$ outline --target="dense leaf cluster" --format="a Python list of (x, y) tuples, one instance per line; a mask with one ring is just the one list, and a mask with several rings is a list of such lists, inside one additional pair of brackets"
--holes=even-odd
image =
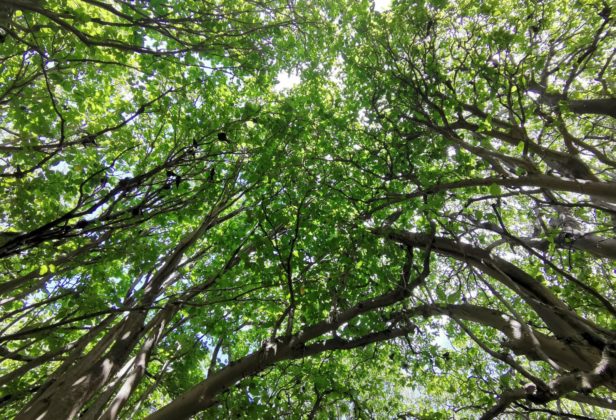
[[(3, 0), (0, 9), (0, 412), (19, 419), (102, 418), (492, 418), (608, 418), (616, 407), (616, 158), (615, 149), (616, 93), (613, 9), (604, 0), (505, 1), (394, 0), (388, 10), (378, 10), (367, 0), (278, 1)], [(300, 78), (293, 87), (279, 84), (287, 75)]]

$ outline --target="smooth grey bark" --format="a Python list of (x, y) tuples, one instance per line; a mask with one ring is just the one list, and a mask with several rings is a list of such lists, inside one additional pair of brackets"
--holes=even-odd
[[(554, 242), (557, 247), (564, 248), (570, 248), (581, 251), (587, 252), (595, 257), (616, 260), (616, 239), (602, 237), (598, 235), (590, 233), (578, 233), (565, 238), (557, 237)], [(550, 243), (547, 239), (523, 238), (519, 239), (527, 246), (543, 251), (548, 250)]]
[(593, 114), (610, 116), (616, 119), (616, 98), (587, 99), (579, 100), (574, 100), (570, 99), (565, 95), (561, 93), (552, 93), (547, 91), (546, 87), (532, 80), (527, 87), (529, 91), (539, 94), (539, 101), (551, 107), (555, 107), (562, 103), (572, 112), (580, 115), (589, 114)]
[[(109, 340), (110, 347), (107, 352), (88, 363), (77, 364), (62, 375), (44, 392), (36, 398), (17, 415), (16, 420), (27, 420), (34, 419), (38, 420), (76, 417), (86, 402), (100, 389), (104, 386), (126, 361), (134, 347), (145, 333), (144, 323), (148, 310), (131, 311), (122, 322)], [(145, 286), (143, 296), (139, 302), (139, 307), (149, 307), (167, 284), (172, 281), (172, 277), (187, 250), (208, 230), (226, 218), (217, 219), (219, 215), (227, 206), (220, 204), (212, 209), (199, 226), (184, 237), (167, 257), (161, 267)], [(106, 350), (107, 346), (103, 346), (102, 351)]]
[(592, 369), (584, 371), (579, 371), (566, 374), (560, 376), (548, 383), (546, 388), (540, 388), (534, 384), (530, 383), (520, 388), (507, 391), (502, 395), (499, 402), (481, 417), (481, 420), (487, 420), (495, 418), (506, 410), (513, 402), (524, 399), (535, 404), (545, 404), (560, 398), (565, 395), (576, 391), (585, 394), (600, 386), (607, 385), (613, 388), (616, 377), (616, 344), (612, 343), (606, 346), (601, 355), (601, 359), (597, 363)]
[(98, 418), (106, 420), (111, 420), (116, 419), (121, 410), (139, 384), (145, 374), (148, 362), (149, 362), (152, 352), (162, 337), (165, 329), (168, 324), (178, 309), (166, 308), (159, 314), (155, 325), (136, 357), (131, 370), (115, 397), (105, 412), (99, 417), (93, 417), (93, 419)]
[(437, 184), (418, 191), (406, 194), (391, 194), (384, 197), (389, 203), (401, 201), (408, 199), (421, 197), (427, 194), (432, 194), (440, 192), (471, 187), (496, 185), (508, 187), (535, 187), (544, 188), (557, 191), (565, 191), (589, 196), (593, 198), (610, 202), (616, 203), (616, 183), (579, 180), (574, 180), (548, 175), (531, 175), (514, 178), (504, 178), (498, 177), (476, 178), (468, 179), (447, 183)]
[(491, 255), (486, 250), (441, 237), (432, 238), (428, 235), (387, 228), (373, 230), (377, 234), (383, 236), (410, 247), (423, 247), (428, 243), (432, 242), (434, 251), (442, 255), (446, 255), (467, 263), (494, 278), (520, 296), (539, 316), (558, 339), (588, 342), (598, 346), (614, 336), (614, 332), (607, 332), (587, 320), (580, 317), (546, 287), (518, 267), (500, 258)]
[[(555, 229), (559, 229), (561, 233), (553, 239), (553, 243), (556, 247), (564, 249), (573, 249), (587, 252), (592, 255), (599, 258), (606, 258), (616, 260), (616, 239), (600, 236), (594, 233), (585, 233), (576, 228), (565, 228), (556, 225)], [(481, 228), (487, 229), (500, 234), (502, 237), (497, 244), (508, 243), (512, 245), (521, 245), (541, 251), (547, 251), (552, 243), (548, 240), (531, 237), (523, 237), (517, 238), (509, 235), (499, 226), (493, 223), (488, 222), (484, 222), (479, 224)]]
[[(533, 341), (529, 334), (514, 317), (497, 310), (469, 304), (453, 304), (445, 305), (433, 304), (431, 305), (423, 305), (409, 310), (407, 315), (429, 317), (433, 316), (444, 315), (454, 319), (465, 320), (498, 330), (506, 336), (507, 340), (502, 344), (517, 354), (525, 356), (530, 360), (542, 360), (541, 355), (537, 354), (534, 349)], [(532, 335), (538, 340), (540, 348), (549, 358), (555, 361), (562, 367), (568, 370), (586, 370), (591, 369), (601, 360), (601, 352), (592, 346), (579, 343), (567, 344), (532, 328)]]
[(343, 324), (360, 315), (374, 310), (392, 305), (402, 300), (409, 295), (409, 290), (402, 288), (359, 303), (349, 309), (318, 323), (314, 324), (295, 334), (266, 342), (259, 350), (227, 366), (185, 392), (169, 404), (147, 417), (148, 420), (184, 419), (210, 407), (216, 403), (216, 396), (242, 379), (262, 371), (280, 361), (307, 357), (327, 351), (355, 348), (405, 335), (413, 331), (415, 326), (395, 329), (391, 329), (370, 334), (351, 341), (333, 339), (308, 345), (306, 343), (336, 329)]
[(609, 116), (616, 119), (616, 99), (612, 98), (605, 99), (574, 100), (564, 101), (569, 110), (577, 114), (596, 114)]

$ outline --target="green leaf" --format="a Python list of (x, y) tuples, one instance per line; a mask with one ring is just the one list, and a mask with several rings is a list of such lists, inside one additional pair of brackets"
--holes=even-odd
[(502, 195), (502, 191), (500, 185), (496, 184), (491, 184), (489, 187), (490, 193), (495, 196), (499, 196)]
[(441, 287), (435, 289), (436, 293), (439, 300), (439, 301), (443, 302), (447, 302), (447, 296), (445, 292)]

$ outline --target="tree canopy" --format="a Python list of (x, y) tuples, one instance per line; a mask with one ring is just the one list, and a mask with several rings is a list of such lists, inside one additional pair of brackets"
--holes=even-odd
[(616, 411), (616, 104), (614, 12), (605, 0), (395, 0), (385, 9), (367, 0), (176, 0), (2, 0), (0, 14), (0, 413), (16, 419), (347, 418), (609, 418)]

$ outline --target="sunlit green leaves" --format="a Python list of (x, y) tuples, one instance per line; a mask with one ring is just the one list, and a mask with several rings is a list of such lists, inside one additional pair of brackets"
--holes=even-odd
[[(611, 183), (614, 164), (609, 117), (575, 113), (566, 101), (613, 97), (607, 24), (602, 2), (441, 1), (393, 1), (389, 11), (371, 12), (369, 1), (273, 2), (269, 4), (228, 0), (211, 3), (188, 1), (114, 2), (103, 8), (95, 2), (47, 1), (44, 13), (23, 9), (10, 14), (12, 32), (0, 46), (0, 251), (0, 278), (3, 334), (26, 334), (1, 343), (10, 355), (0, 365), (8, 396), (5, 412), (14, 417), (31, 396), (65, 360), (81, 360), (106, 336), (114, 343), (114, 328), (134, 313), (145, 313), (139, 337), (118, 360), (127, 364), (149, 337), (156, 316), (170, 310), (172, 318), (151, 352), (146, 371), (120, 415), (136, 419), (157, 410), (210, 375), (318, 323), (329, 321), (375, 296), (403, 289), (427, 267), (432, 273), (404, 299), (356, 317), (309, 342), (349, 342), (413, 324), (409, 333), (390, 341), (284, 361), (240, 379), (222, 393), (203, 417), (302, 418), (314, 411), (317, 418), (414, 416), (421, 418), (477, 417), (504, 392), (527, 380), (506, 363), (486, 356), (485, 348), (505, 353), (504, 334), (480, 319), (459, 320), (446, 311), (447, 305), (476, 305), (519, 317), (542, 333), (555, 336), (528, 297), (499, 274), (496, 257), (513, 265), (585, 321), (613, 330), (613, 316), (588, 288), (612, 302), (614, 262), (594, 255), (612, 240), (611, 205), (591, 197), (523, 184), (523, 177)], [(412, 249), (378, 235), (380, 227), (450, 239), (465, 250), (460, 254), (428, 244)], [(144, 301), (151, 279), (205, 219), (213, 224), (183, 252), (178, 266), (151, 300)], [(517, 355), (515, 360), (548, 384), (558, 373), (544, 362)], [(280, 74), (297, 74), (299, 83), (288, 90), (276, 87)], [(435, 305), (443, 312), (406, 318), (419, 305)], [(20, 373), (29, 359), (55, 354)], [(108, 382), (92, 393), (97, 396), (115, 388)], [(79, 409), (85, 414), (93, 399)], [(69, 353), (85, 337), (83, 347)]]

